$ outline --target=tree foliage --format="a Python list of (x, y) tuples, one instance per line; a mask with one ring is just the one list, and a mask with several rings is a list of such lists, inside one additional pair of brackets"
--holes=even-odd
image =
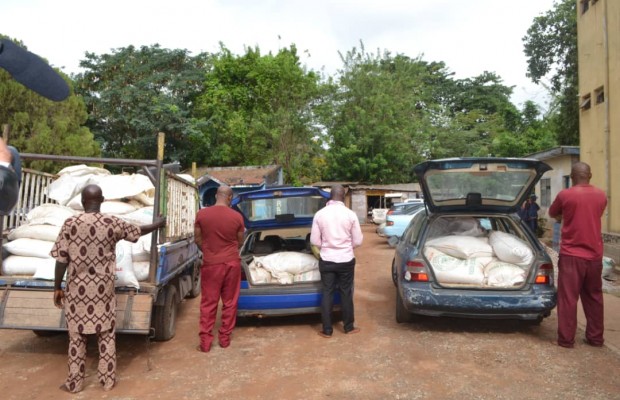
[[(84, 126), (88, 116), (84, 103), (80, 97), (71, 94), (65, 101), (55, 102), (47, 99), (28, 89), (13, 79), (8, 72), (0, 69), (0, 123), (10, 125), (10, 131), (9, 142), (23, 153), (38, 153), (56, 155), (91, 156), (97, 156), (101, 153), (98, 144), (93, 140), (93, 136), (88, 128)], [(48, 162), (34, 161), (27, 166), (54, 173), (52, 163)], [(68, 77), (57, 70), (65, 79), (71, 87), (72, 83)], [(15, 43), (24, 47), (19, 41), (14, 40)]]
[(187, 164), (199, 153), (210, 150), (200, 135), (201, 121), (191, 118), (195, 97), (202, 92), (205, 66), (207, 59), (205, 55), (190, 56), (188, 51), (163, 49), (158, 45), (137, 47), (130, 46), (113, 50), (111, 54), (98, 55), (86, 52), (86, 58), (79, 64), (86, 71), (75, 76), (76, 92), (83, 96), (89, 113), (88, 125), (101, 145), (105, 155), (123, 158), (151, 159), (156, 157), (157, 143), (156, 139), (158, 132), (166, 133), (166, 160), (177, 160)]
[(280, 49), (277, 54), (261, 55), (259, 47), (245, 49), (245, 54), (239, 56), (232, 54), (222, 43), (219, 53), (212, 55), (212, 65), (206, 76), (204, 91), (199, 98), (195, 116), (205, 121), (204, 140), (208, 142), (212, 152), (202, 160), (212, 165), (262, 165), (275, 163), (282, 166), (287, 181), (294, 184), (309, 183), (320, 178), (320, 143), (317, 139), (320, 134), (320, 129), (315, 122), (314, 108), (320, 104), (323, 91), (319, 75), (312, 71), (307, 71), (301, 66), (295, 46)]
[(342, 56), (343, 65), (338, 82), (338, 90), (333, 101), (332, 123), (328, 125), (328, 179), (347, 180), (381, 183), (394, 183), (411, 181), (411, 167), (422, 160), (428, 148), (430, 138), (434, 130), (433, 117), (440, 112), (436, 97), (440, 94), (436, 87), (441, 87), (449, 74), (443, 63), (428, 63), (418, 58), (414, 59), (401, 55), (394, 56), (387, 52), (375, 54), (366, 52), (362, 43), (359, 49), (354, 48)]
[(554, 8), (535, 18), (524, 39), (524, 52), (527, 58), (528, 67), (527, 74), (535, 83), (539, 83), (543, 78), (548, 77), (552, 94), (557, 98), (557, 109), (551, 117), (554, 121), (550, 125), (556, 128), (555, 134), (560, 145), (577, 145), (579, 140), (578, 71), (576, 0), (559, 0), (554, 3)]

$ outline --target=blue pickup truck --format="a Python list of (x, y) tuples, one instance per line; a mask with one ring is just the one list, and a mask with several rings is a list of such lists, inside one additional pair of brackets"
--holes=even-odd
[[(147, 176), (154, 186), (153, 215), (164, 215), (168, 220), (165, 228), (151, 235), (148, 265), (148, 272), (139, 284), (139, 288), (118, 286), (116, 290), (116, 329), (118, 333), (144, 334), (160, 341), (167, 340), (175, 336), (177, 310), (184, 297), (197, 297), (200, 293), (200, 277), (201, 253), (194, 242), (193, 221), (199, 206), (197, 188), (193, 183), (167, 170), (161, 159), (149, 160), (131, 160), (58, 156), (35, 154), (21, 154), (26, 165), (33, 160), (49, 162), (59, 165), (95, 164), (116, 169), (132, 169)], [(66, 324), (63, 311), (53, 305), (53, 280), (39, 279), (27, 274), (2, 274), (0, 278), (0, 328), (33, 330), (37, 335), (46, 335), (54, 331), (66, 331)], [(26, 216), (29, 211), (43, 204), (55, 202), (47, 195), (49, 187), (59, 176), (24, 168), (19, 200), (11, 215), (0, 217), (0, 224), (3, 228), (3, 242), (7, 243), (7, 234), (26, 223)], [(5, 251), (0, 259), (10, 257)]]

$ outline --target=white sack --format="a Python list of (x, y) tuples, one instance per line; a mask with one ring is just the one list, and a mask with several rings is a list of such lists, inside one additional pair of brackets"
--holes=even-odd
[(152, 233), (141, 236), (136, 243), (132, 243), (132, 260), (135, 262), (146, 261), (150, 261), (150, 249), (152, 237)]
[(32, 257), (46, 258), (50, 257), (50, 253), (54, 243), (53, 241), (46, 241), (37, 239), (25, 238), (21, 238), (8, 242), (3, 245), (4, 249), (13, 255)]
[(99, 181), (99, 185), (102, 189), (103, 195), (107, 200), (117, 200), (134, 196), (153, 189), (155, 188), (147, 176), (140, 174), (132, 174), (130, 175), (111, 175), (104, 177)]
[(111, 175), (110, 171), (102, 168), (95, 167), (91, 167), (84, 164), (69, 166), (64, 168), (58, 172), (59, 176), (69, 175), (74, 176), (91, 176), (93, 175), (100, 176)]
[(256, 257), (254, 258), (257, 264), (273, 273), (276, 272), (286, 272), (293, 275), (302, 273), (314, 269), (318, 269), (318, 260), (313, 255), (299, 252), (276, 252), (263, 257)]
[(496, 257), (500, 260), (509, 263), (515, 264), (521, 266), (528, 266), (532, 263), (534, 255), (527, 243), (513, 235), (499, 231), (492, 231), (489, 236), (489, 242), (492, 247)]
[(318, 260), (311, 254), (296, 252), (278, 252), (262, 257), (253, 257), (256, 265), (265, 269), (270, 272), (271, 276), (281, 284), (288, 284), (293, 283), (293, 276), (314, 269), (318, 269)]
[(526, 276), (526, 272), (523, 268), (516, 265), (504, 262), (499, 260), (496, 260), (489, 263), (484, 269), (484, 273), (486, 277), (486, 282), (488, 286), (499, 287), (508, 287), (519, 286), (525, 282)]
[(251, 281), (253, 284), (257, 284), (272, 283), (272, 278), (271, 273), (265, 269), (256, 265), (255, 261), (253, 261), (247, 266), (250, 272)]
[(27, 238), (36, 239), (55, 242), (60, 232), (61, 228), (60, 226), (41, 224), (34, 225), (32, 224), (24, 224), (12, 230), (7, 236), (10, 241), (22, 238)]
[[(37, 270), (38, 264), (45, 261), (45, 259), (37, 257), (12, 255), (3, 259), (2, 264), (2, 275), (8, 275), (6, 276), (17, 275), (33, 275)], [(55, 259), (49, 258), (51, 260), (55, 263)]]
[(483, 285), (485, 277), (482, 264), (477, 258), (463, 259), (456, 258), (442, 252), (437, 249), (427, 246), (424, 253), (432, 268), (436, 278), (439, 283), (463, 284), (468, 284)]
[(31, 210), (25, 217), (29, 225), (39, 225), (46, 224), (58, 226), (62, 226), (67, 218), (79, 215), (76, 211), (68, 207), (62, 205), (49, 203), (47, 204), (43, 204)]
[(139, 289), (139, 283), (135, 275), (133, 268), (131, 242), (120, 240), (116, 246), (116, 267), (115, 271), (116, 275), (115, 282), (115, 287), (124, 286), (132, 287), (138, 289)]
[(140, 282), (142, 282), (148, 280), (149, 275), (150, 263), (149, 261), (133, 261), (133, 268), (136, 279)]
[(126, 221), (134, 224), (139, 226), (151, 224), (153, 223), (153, 206), (147, 206), (139, 208), (134, 211), (118, 216)]
[(55, 277), (55, 268), (56, 260), (52, 257), (44, 259), (38, 258), (36, 271), (33, 276), (34, 279), (40, 279), (45, 280), (54, 281)]
[(131, 198), (139, 202), (143, 205), (146, 206), (151, 206), (151, 208), (154, 204), (154, 194), (155, 192), (154, 188), (152, 189), (147, 191), (133, 196)]
[(102, 168), (90, 167), (83, 165), (78, 165), (65, 168), (58, 173), (60, 177), (50, 184), (48, 188), (48, 196), (62, 205), (67, 205), (76, 195), (81, 193), (82, 189), (89, 184), (98, 184), (99, 180), (103, 176), (110, 175), (110, 172)]
[(136, 208), (132, 203), (117, 200), (113, 200), (107, 201), (107, 200), (102, 203), (100, 209), (101, 213), (114, 215), (119, 216), (117, 215), (122, 215), (130, 213), (136, 210)]
[(451, 235), (457, 235), (479, 237), (486, 235), (486, 231), (481, 227), (479, 222), (476, 218), (470, 217), (456, 217), (449, 223), (447, 228)]
[(448, 236), (440, 237), (426, 241), (426, 245), (434, 248), (450, 256), (462, 259), (465, 259), (481, 257), (493, 257), (493, 249), (489, 244), (488, 239), (484, 237), (476, 237), (456, 235), (450, 235)]
[(321, 279), (320, 271), (317, 269), (313, 270), (311, 270), (303, 273), (294, 275), (293, 277), (293, 281), (296, 282), (309, 282), (320, 281)]

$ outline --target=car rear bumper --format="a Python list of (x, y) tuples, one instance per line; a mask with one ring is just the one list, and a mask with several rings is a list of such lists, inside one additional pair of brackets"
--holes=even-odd
[(554, 287), (539, 285), (534, 285), (528, 290), (523, 291), (495, 290), (469, 290), (436, 288), (427, 283), (408, 283), (399, 287), (405, 308), (411, 313), (435, 316), (444, 316), (488, 318), (536, 319), (550, 315), (550, 311), (556, 306), (557, 295)]
[[(249, 316), (279, 316), (309, 314), (321, 313), (322, 289), (319, 287), (301, 288), (293, 286), (276, 288), (272, 287), (265, 287), (261, 288), (253, 287), (247, 287), (242, 280), (242, 287), (239, 298), (238, 304), (237, 315), (242, 317)], [(340, 298), (337, 292), (334, 296), (334, 310), (338, 309)]]

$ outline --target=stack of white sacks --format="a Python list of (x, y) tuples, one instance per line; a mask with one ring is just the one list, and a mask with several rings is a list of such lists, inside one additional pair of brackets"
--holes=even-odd
[(427, 241), (424, 250), (424, 254), (431, 266), (439, 283), (450, 284), (458, 284), (495, 287), (512, 287), (519, 286), (524, 283), (533, 260), (534, 255), (527, 243), (513, 235), (499, 231), (493, 231), (489, 233), (480, 227), (477, 220), (473, 218), (464, 218), (451, 222), (446, 228), (447, 235), (434, 238)]
[[(54, 280), (55, 261), (49, 254), (54, 243), (66, 218), (77, 215), (83, 211), (81, 200), (81, 191), (88, 184), (98, 184), (102, 189), (105, 200), (100, 207), (103, 213), (114, 215), (137, 225), (151, 224), (153, 219), (154, 187), (147, 177), (139, 174), (123, 175), (114, 175), (104, 169), (80, 165), (66, 168), (59, 172), (59, 178), (49, 186), (47, 196), (59, 204), (44, 204), (33, 209), (26, 215), (26, 223), (11, 231), (8, 236), (8, 241), (3, 247), (10, 255), (2, 260), (2, 275), (31, 276), (36, 279)], [(139, 282), (148, 279), (151, 238), (151, 234), (143, 236), (136, 244), (125, 241), (119, 242), (116, 249), (116, 286), (127, 286), (139, 289)]]
[(261, 257), (255, 256), (252, 262), (248, 266), (253, 284), (277, 283), (282, 285), (303, 282), (320, 281), (320, 275), (317, 258), (311, 254), (299, 252), (284, 251), (274, 253)]

